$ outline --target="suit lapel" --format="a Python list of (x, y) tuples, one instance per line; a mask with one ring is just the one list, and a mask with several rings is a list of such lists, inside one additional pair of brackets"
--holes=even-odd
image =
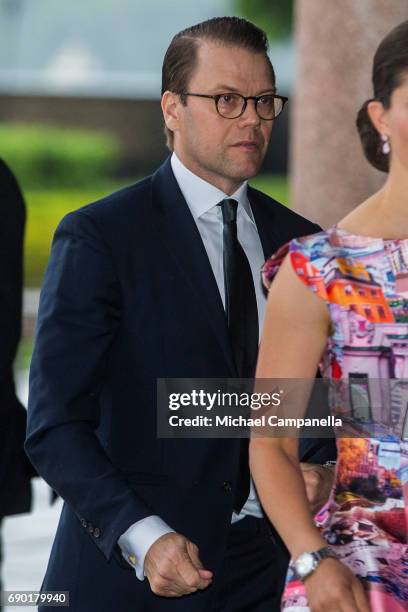
[(257, 191), (248, 185), (248, 197), (254, 217), (264, 254), (265, 260), (271, 256), (282, 244), (282, 236), (279, 236), (279, 229), (272, 199), (269, 203), (262, 202), (262, 201)]
[(195, 304), (199, 304), (208, 320), (209, 324), (231, 370), (231, 376), (237, 376), (236, 368), (233, 359), (223, 304), (211, 266), (197, 226), (171, 169), (170, 158), (168, 158), (152, 177), (152, 202), (157, 212), (158, 228), (162, 242), (174, 258), (185, 277), (191, 290), (197, 299)]

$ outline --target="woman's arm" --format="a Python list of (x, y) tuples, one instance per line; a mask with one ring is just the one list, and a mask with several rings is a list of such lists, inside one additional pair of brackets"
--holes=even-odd
[[(287, 257), (283, 263), (272, 284), (270, 289), (256, 375), (257, 379), (314, 379), (319, 362), (327, 341), (329, 321), (327, 307), (321, 298), (315, 295), (297, 278)], [(298, 464), (298, 438), (260, 437), (253, 437), (250, 444), (250, 455), (251, 471), (264, 509), (285, 542), (291, 554), (295, 556), (305, 551), (315, 550), (326, 544), (314, 524), (306, 494), (305, 484)], [(258, 381), (258, 386), (262, 386), (262, 381)]]
[[(287, 256), (270, 289), (257, 370), (257, 390), (262, 390), (262, 379), (313, 379), (327, 341), (330, 318), (325, 302), (299, 281)], [(327, 545), (314, 523), (307, 498), (305, 485), (299, 466), (297, 437), (252, 437), (250, 443), (250, 462), (251, 472), (264, 510), (284, 541), (294, 559), (304, 552), (313, 552)], [(325, 612), (329, 609), (335, 609), (341, 612), (369, 612), (368, 604), (362, 585), (346, 566), (335, 559), (326, 558), (305, 581), (310, 609), (314, 612)]]

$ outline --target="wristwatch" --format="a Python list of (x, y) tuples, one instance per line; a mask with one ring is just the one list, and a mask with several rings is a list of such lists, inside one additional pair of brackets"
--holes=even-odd
[(304, 552), (294, 561), (293, 566), (297, 578), (303, 581), (315, 570), (323, 559), (328, 558), (333, 558), (338, 559), (338, 557), (334, 550), (328, 546), (326, 546), (314, 552)]

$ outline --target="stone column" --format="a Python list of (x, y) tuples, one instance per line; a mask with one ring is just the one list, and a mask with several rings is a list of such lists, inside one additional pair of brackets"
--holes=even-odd
[(372, 95), (371, 74), (373, 55), (380, 41), (394, 26), (408, 18), (408, 0), (296, 0), (295, 17), (295, 42), (297, 50), (297, 71), (294, 87), (294, 98), (291, 102), (291, 195), (292, 207), (303, 215), (325, 227), (339, 220), (376, 190), (385, 179), (385, 175), (371, 167), (364, 156), (355, 124), (357, 113), (363, 102)]

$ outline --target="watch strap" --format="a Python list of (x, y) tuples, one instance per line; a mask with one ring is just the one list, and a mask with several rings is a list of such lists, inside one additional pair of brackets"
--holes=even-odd
[[(327, 558), (331, 558), (338, 559), (338, 555), (336, 553), (331, 547), (327, 545), (315, 551), (307, 553), (307, 552), (302, 555), (309, 555), (312, 557), (313, 561), (311, 569), (306, 573), (299, 573), (296, 568), (296, 560), (294, 564), (297, 577), (302, 581), (303, 581), (317, 569), (323, 559)], [(303, 556), (301, 555), (297, 558), (299, 559)]]
[(338, 557), (334, 550), (329, 546), (326, 546), (316, 551), (311, 553), (318, 562), (319, 562), (326, 558), (335, 558), (337, 559)]

